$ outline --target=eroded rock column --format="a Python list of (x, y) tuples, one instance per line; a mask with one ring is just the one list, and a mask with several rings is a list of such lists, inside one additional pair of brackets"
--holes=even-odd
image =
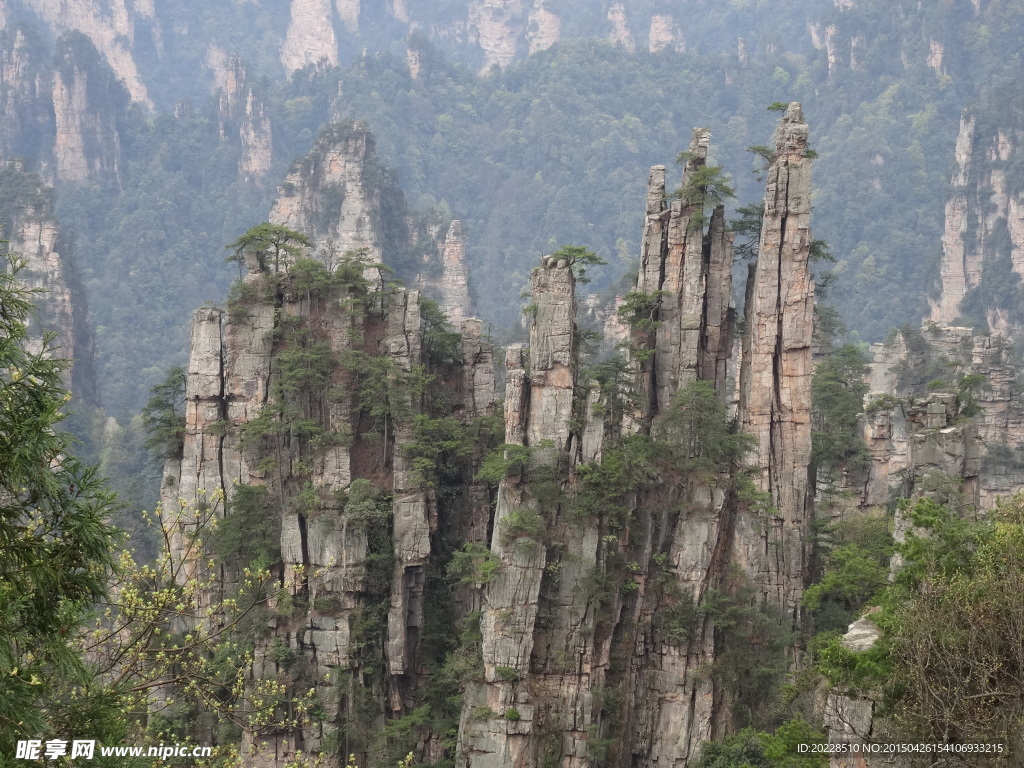
[(771, 507), (741, 511), (736, 517), (733, 559), (749, 575), (765, 602), (798, 620), (809, 554), (809, 531), (812, 513), (808, 473), (811, 445), (810, 428), (814, 286), (808, 265), (811, 242), (810, 221), (810, 160), (806, 157), (808, 132), (799, 102), (790, 104), (775, 135), (775, 154), (767, 172), (765, 207), (755, 279), (745, 311), (746, 323), (739, 413), (741, 429), (755, 437), (756, 443), (748, 461), (758, 467), (754, 485), (769, 496)]

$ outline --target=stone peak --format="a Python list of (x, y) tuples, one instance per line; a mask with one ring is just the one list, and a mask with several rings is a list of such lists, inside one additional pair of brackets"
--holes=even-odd
[(787, 107), (782, 119), (786, 123), (805, 123), (801, 102), (793, 101)]

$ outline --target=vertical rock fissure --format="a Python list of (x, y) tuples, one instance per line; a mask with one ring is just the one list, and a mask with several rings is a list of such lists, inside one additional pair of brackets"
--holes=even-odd
[(774, 513), (764, 510), (743, 511), (738, 515), (733, 558), (748, 574), (767, 603), (794, 621), (799, 619), (812, 505), (809, 501), (811, 344), (813, 331), (813, 286), (808, 263), (810, 252), (810, 162), (807, 156), (807, 130), (799, 103), (791, 103), (784, 114), (775, 138), (776, 148), (767, 173), (764, 217), (759, 245), (759, 258), (752, 289), (749, 280), (745, 312), (747, 324), (741, 366), (740, 426), (756, 439), (753, 459), (762, 471), (755, 484), (759, 492), (767, 493)]
[[(220, 333), (220, 348), (218, 376), (219, 387), (218, 400), (218, 420), (227, 425), (228, 411), (226, 398), (225, 367), (225, 337), (224, 333), (225, 317), (221, 312), (219, 325)], [(224, 446), (226, 432), (222, 430), (218, 437), (217, 460), (220, 487), (224, 493), (224, 508), (221, 512), (222, 516), (227, 514), (229, 484), (225, 478)]]

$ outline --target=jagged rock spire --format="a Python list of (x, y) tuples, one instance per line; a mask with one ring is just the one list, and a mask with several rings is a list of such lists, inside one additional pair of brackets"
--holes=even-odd
[[(730, 316), (732, 237), (725, 228), (724, 209), (714, 210), (709, 233), (705, 236), (703, 201), (688, 200), (682, 197), (670, 200), (666, 197), (665, 166), (653, 166), (649, 175), (646, 218), (641, 249), (641, 264), (636, 291), (653, 296), (659, 291), (656, 332), (634, 331), (633, 346), (653, 351), (653, 355), (637, 362), (638, 387), (640, 394), (639, 422), (645, 423), (668, 406), (678, 390), (698, 377), (714, 382), (717, 390), (724, 395), (726, 367), (731, 339)], [(705, 128), (694, 129), (683, 172), (681, 188), (706, 163), (711, 133)]]
[(461, 222), (456, 219), (451, 222), (440, 249), (442, 264), (442, 275), (440, 285), (441, 300), (440, 304), (443, 311), (457, 329), (465, 318), (473, 316), (468, 286), (468, 263), (466, 257), (466, 241)]
[(534, 269), (531, 278), (531, 293), (534, 303), (534, 318), (530, 330), (530, 409), (526, 429), (527, 445), (535, 446), (550, 439), (559, 450), (568, 450), (569, 442), (575, 372), (575, 320), (577, 305), (574, 293), (575, 283), (571, 265), (563, 260), (547, 259), (541, 266)]
[(807, 154), (808, 130), (799, 102), (790, 103), (775, 134), (775, 153), (767, 171), (765, 209), (753, 287), (748, 290), (739, 413), (741, 429), (757, 438), (750, 462), (761, 470), (754, 480), (759, 490), (769, 493), (774, 510), (741, 512), (736, 519), (733, 560), (745, 568), (767, 603), (797, 618), (807, 565), (812, 505), (808, 474), (811, 446), (810, 428), (814, 286), (808, 264), (811, 246), (810, 215), (811, 164)]

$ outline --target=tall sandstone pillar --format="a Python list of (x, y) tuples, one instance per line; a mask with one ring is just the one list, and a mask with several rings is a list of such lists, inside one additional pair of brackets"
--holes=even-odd
[(807, 153), (808, 129), (799, 103), (793, 102), (786, 111), (775, 136), (775, 154), (768, 170), (764, 215), (753, 287), (748, 290), (739, 413), (741, 429), (757, 439), (748, 463), (760, 469), (754, 481), (759, 491), (769, 494), (771, 508), (740, 510), (735, 521), (733, 560), (751, 577), (763, 600), (796, 620), (800, 614), (800, 602), (807, 567), (812, 504), (808, 473), (811, 445), (810, 428), (814, 286), (808, 265), (811, 244), (810, 217), (811, 168)]

